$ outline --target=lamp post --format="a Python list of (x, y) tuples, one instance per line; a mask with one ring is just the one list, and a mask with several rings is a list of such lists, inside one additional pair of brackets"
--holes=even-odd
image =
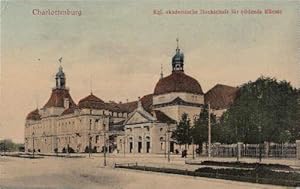
[(70, 136), (68, 136), (68, 140), (67, 149), (67, 156), (69, 157), (70, 156), (69, 151), (70, 140)]
[(263, 161), (262, 160), (262, 152), (261, 139), (261, 130), (262, 130), (261, 126), (258, 127), (259, 131), (259, 162)]
[(236, 139), (237, 148), (236, 146), (237, 161), (238, 163), (239, 161), (239, 154), (240, 156), (239, 151), (239, 145), (238, 136), (238, 132), (237, 125), (235, 125), (235, 129)]
[(192, 158), (195, 159), (195, 155), (194, 150), (195, 152), (194, 145), (194, 139), (192, 137)]
[(106, 149), (107, 151), (106, 146), (106, 133), (104, 130), (104, 166), (106, 166), (107, 165), (106, 160)]
[(210, 103), (208, 103), (208, 156), (210, 159), (211, 155), (211, 126), (210, 111)]
[(33, 139), (32, 144), (33, 144), (32, 155), (34, 159), (35, 150), (34, 143), (34, 137), (35, 133), (33, 131), (32, 134), (32, 141)]
[(126, 142), (126, 133), (123, 139), (123, 146), (124, 156), (125, 158), (125, 154), (126, 146), (125, 148)]
[(56, 141), (56, 156), (58, 156), (58, 137), (57, 136), (55, 137)]
[(164, 139), (165, 143), (164, 145), (165, 147), (164, 158), (167, 158), (167, 131), (166, 129), (165, 136), (165, 141)]
[(170, 125), (171, 124), (167, 123), (167, 127), (168, 139), (168, 162), (170, 162), (170, 134), (169, 136), (170, 130)]
[(91, 156), (91, 124), (92, 120), (90, 119), (89, 133), (88, 135), (89, 139), (89, 150), (88, 148), (89, 154), (89, 159)]
[[(262, 139), (261, 133), (262, 135), (262, 115), (261, 117), (262, 112), (263, 111), (261, 111), (259, 115), (259, 127), (258, 125), (259, 137), (258, 135), (259, 139), (259, 162), (263, 161), (262, 160), (262, 150), (261, 141), (262, 143), (261, 139), (262, 141), (261, 137)], [(258, 99), (260, 110), (262, 110), (261, 106), (261, 100), (263, 96), (262, 92), (258, 97)]]

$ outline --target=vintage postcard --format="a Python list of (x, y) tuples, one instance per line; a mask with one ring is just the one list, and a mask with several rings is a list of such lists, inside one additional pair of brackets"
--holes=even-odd
[(53, 188), (57, 189), (106, 188), (120, 189), (193, 188), (229, 188), (233, 189), (274, 188), (300, 188), (300, 2), (296, 0), (287, 1), (281, 0), (240, 1), (226, 0), (155, 0), (151, 1), (121, 0), (64, 0), (58, 1), (26, 0), (1, 0), (0, 75), (0, 189)]

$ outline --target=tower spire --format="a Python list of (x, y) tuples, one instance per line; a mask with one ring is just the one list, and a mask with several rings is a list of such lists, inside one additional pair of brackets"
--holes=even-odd
[(65, 89), (66, 80), (65, 75), (63, 71), (63, 68), (61, 64), (62, 62), (62, 57), (58, 59), (58, 60), (60, 64), (59, 69), (57, 73), (55, 78), (56, 82), (56, 89)]
[(172, 59), (172, 72), (176, 71), (180, 71), (182, 72), (185, 70), (183, 69), (184, 63), (184, 55), (181, 51), (180, 53), (179, 44), (179, 39), (177, 36), (176, 41), (177, 43), (176, 52)]
[(160, 79), (164, 78), (163, 77), (163, 65), (161, 63), (161, 68)]
[(92, 73), (90, 76), (90, 93), (93, 94), (93, 90), (92, 81)]

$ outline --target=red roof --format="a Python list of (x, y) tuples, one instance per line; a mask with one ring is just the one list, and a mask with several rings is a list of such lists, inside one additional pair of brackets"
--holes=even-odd
[(26, 120), (35, 120), (33, 121), (41, 120), (41, 115), (39, 113), (38, 109), (36, 109), (34, 110), (27, 115)]
[(67, 108), (69, 109), (64, 110), (64, 112), (60, 115), (64, 115), (73, 114), (74, 113), (76, 109), (77, 109), (79, 108), (74, 106), (72, 107)]
[(141, 98), (141, 102), (144, 109), (149, 112), (151, 111), (153, 102), (153, 94), (149, 94), (147, 95), (146, 95)]
[(121, 111), (131, 113), (129, 112), (133, 112), (137, 107), (138, 103), (137, 101), (131, 101), (133, 102), (122, 103), (117, 105), (120, 107)]
[(197, 80), (187, 75), (183, 72), (179, 71), (173, 71), (172, 74), (166, 77), (159, 80), (155, 87), (154, 91), (154, 95), (158, 95), (167, 93), (176, 92), (183, 92), (197, 94), (203, 94), (202, 88), (201, 87)]
[(95, 109), (106, 109), (106, 105), (104, 101), (92, 94), (91, 94), (86, 97), (80, 100), (78, 104), (79, 108), (84, 109), (82, 108)]
[(157, 110), (155, 110), (154, 109), (153, 114), (155, 114), (156, 119), (160, 122), (164, 123), (175, 124), (176, 122), (175, 120), (171, 118), (161, 111)]
[[(129, 112), (133, 112), (138, 106), (138, 101), (134, 101), (125, 103), (117, 104), (121, 111), (131, 113)], [(146, 94), (148, 95), (144, 95), (141, 99), (142, 104), (143, 108), (147, 111), (150, 112), (152, 108), (153, 98), (153, 94)]]
[(52, 93), (48, 101), (44, 106), (43, 108), (56, 107), (64, 107), (64, 99), (67, 98), (69, 99), (69, 107), (71, 107), (76, 106), (76, 105), (69, 93), (69, 90), (65, 89), (54, 89), (53, 88)]
[(232, 105), (237, 95), (239, 88), (235, 87), (228, 86), (226, 85), (218, 84), (216, 85), (206, 93), (204, 99), (205, 99), (205, 103), (210, 103), (212, 109), (226, 109), (230, 107), (230, 105)]

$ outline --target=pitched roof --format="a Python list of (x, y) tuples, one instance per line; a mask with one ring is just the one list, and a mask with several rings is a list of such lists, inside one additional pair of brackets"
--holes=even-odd
[(50, 97), (46, 104), (45, 104), (43, 108), (56, 107), (64, 107), (64, 99), (67, 98), (69, 99), (69, 107), (71, 107), (76, 106), (76, 105), (69, 93), (69, 90), (67, 89), (60, 89), (54, 88), (56, 89), (53, 89)]
[(106, 109), (106, 106), (103, 100), (102, 100), (91, 93), (91, 94), (84, 98), (79, 101), (78, 105), (80, 109), (86, 108), (91, 109), (89, 108), (94, 109)]
[(39, 111), (40, 110), (36, 109), (32, 111), (27, 115), (26, 120), (35, 120), (33, 121), (41, 120), (41, 114), (40, 116)]
[[(138, 101), (133, 101), (131, 102), (130, 102), (118, 104), (116, 105), (119, 107), (121, 111), (131, 113), (129, 112), (133, 112), (136, 108), (137, 110), (138, 105)], [(153, 94), (146, 94), (148, 95), (144, 95), (141, 99), (142, 105), (145, 110), (149, 112), (151, 111), (153, 102)]]
[(168, 116), (164, 113), (158, 110), (154, 110), (153, 113), (157, 120), (158, 121), (163, 123), (167, 123), (174, 124), (176, 123), (176, 121)]
[(141, 99), (141, 102), (144, 109), (149, 112), (150, 110), (151, 112), (153, 101), (153, 94), (146, 94), (148, 95), (144, 95)]
[(239, 90), (239, 88), (220, 84), (217, 84), (205, 94), (204, 99), (205, 99), (205, 103), (210, 103), (212, 109), (226, 109), (230, 107), (234, 101), (236, 97)]
[(105, 103), (105, 105), (106, 109), (114, 112), (120, 112), (120, 109), (117, 103), (115, 102), (108, 102), (110, 103)]
[(127, 112), (129, 113), (134, 111), (137, 107), (138, 102), (137, 101), (133, 101), (131, 102), (130, 102), (118, 104), (119, 107), (122, 111)]
[(74, 113), (76, 109), (78, 109), (77, 105), (76, 107), (74, 106), (72, 107), (67, 108), (69, 109), (64, 110), (62, 114), (60, 115), (64, 115), (73, 114)]

